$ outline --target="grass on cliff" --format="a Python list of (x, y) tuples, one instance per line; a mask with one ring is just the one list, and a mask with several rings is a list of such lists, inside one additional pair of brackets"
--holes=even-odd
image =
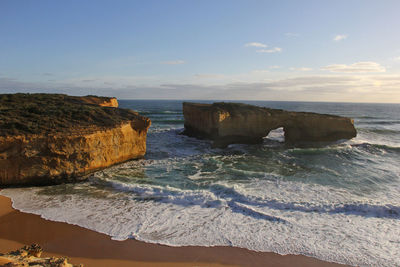
[(24, 134), (39, 134), (59, 132), (68, 132), (90, 127), (111, 127), (119, 124), (124, 121), (135, 119), (141, 116), (130, 110), (117, 108), (101, 107), (97, 105), (84, 104), (80, 97), (71, 96), (59, 94), (20, 94), (0, 94), (0, 136)]

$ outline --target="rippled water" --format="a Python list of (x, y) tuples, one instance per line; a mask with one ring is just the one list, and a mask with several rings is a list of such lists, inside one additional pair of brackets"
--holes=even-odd
[(221, 245), (242, 247), (258, 251), (271, 251), (283, 254), (301, 254), (335, 262), (367, 266), (400, 266), (400, 105), (286, 102), (248, 102), (257, 105), (296, 111), (308, 111), (354, 117), (358, 135), (356, 139), (314, 148), (295, 148), (284, 145), (283, 129), (274, 130), (260, 145), (231, 145), (225, 149), (212, 149), (209, 141), (190, 138), (179, 134), (183, 128), (182, 101), (120, 101), (120, 106), (137, 110), (142, 114), (151, 118), (152, 124), (148, 136), (148, 151), (145, 159), (125, 163), (93, 174), (87, 182), (38, 188), (12, 189), (2, 190), (1, 194), (12, 197), (15, 208), (40, 215), (45, 218), (75, 224), (107, 234), (118, 240), (133, 238), (144, 241), (175, 246), (194, 245), (210, 246)]

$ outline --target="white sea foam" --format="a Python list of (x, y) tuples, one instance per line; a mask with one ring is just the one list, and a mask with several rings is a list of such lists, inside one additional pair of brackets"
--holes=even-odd
[[(69, 185), (68, 194), (51, 194), (52, 188), (6, 189), (1, 194), (12, 198), (14, 207), (25, 212), (40, 214), (43, 218), (74, 224), (106, 234), (117, 240), (132, 238), (144, 241), (175, 246), (193, 245), (210, 246), (237, 246), (259, 251), (272, 251), (282, 254), (304, 254), (325, 260), (355, 265), (370, 266), (394, 266), (400, 264), (400, 204), (397, 199), (394, 203), (383, 195), (379, 202), (372, 202), (366, 198), (354, 196), (343, 190), (329, 187), (292, 182), (280, 182), (258, 179), (247, 185), (218, 182), (208, 190), (181, 190), (176, 188), (147, 185), (129, 184), (99, 177), (93, 179), (92, 183)], [(109, 183), (116, 193), (104, 192), (104, 197), (99, 197), (98, 188), (96, 194), (81, 194), (80, 190), (91, 191), (95, 181), (102, 183)]]

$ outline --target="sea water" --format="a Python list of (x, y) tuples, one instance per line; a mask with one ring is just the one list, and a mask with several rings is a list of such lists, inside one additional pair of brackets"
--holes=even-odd
[(257, 251), (269, 251), (284, 254), (300, 254), (315, 257), (323, 260), (362, 266), (400, 266), (400, 104), (313, 103), (299, 102), (246, 102), (255, 105), (298, 111), (306, 111), (338, 115), (354, 118), (358, 134), (355, 139), (313, 147), (298, 148), (284, 145), (283, 129), (274, 130), (259, 145), (231, 145), (225, 149), (213, 149), (210, 142), (181, 135), (183, 128), (182, 101), (136, 101), (120, 100), (120, 107), (134, 109), (153, 120), (148, 133), (147, 153), (144, 159), (132, 161), (92, 174), (87, 182), (43, 187), (10, 189), (2, 190), (1, 194), (12, 198), (14, 208), (39, 215), (50, 220), (66, 222), (104, 233), (117, 240), (134, 239), (173, 246), (235, 246)]

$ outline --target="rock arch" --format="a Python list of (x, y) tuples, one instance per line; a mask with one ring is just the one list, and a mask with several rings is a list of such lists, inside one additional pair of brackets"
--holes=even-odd
[(352, 119), (338, 116), (305, 112), (294, 112), (277, 109), (273, 109), (238, 103), (224, 103), (204, 104), (183, 102), (183, 110), (185, 122), (185, 129), (184, 134), (200, 138), (204, 138), (213, 140), (213, 145), (217, 147), (225, 147), (230, 144), (235, 143), (261, 143), (263, 139), (271, 130), (283, 127), (284, 130), (285, 142), (294, 144), (306, 142), (313, 142), (334, 141), (342, 139), (349, 139), (356, 136), (356, 131), (354, 127)]

